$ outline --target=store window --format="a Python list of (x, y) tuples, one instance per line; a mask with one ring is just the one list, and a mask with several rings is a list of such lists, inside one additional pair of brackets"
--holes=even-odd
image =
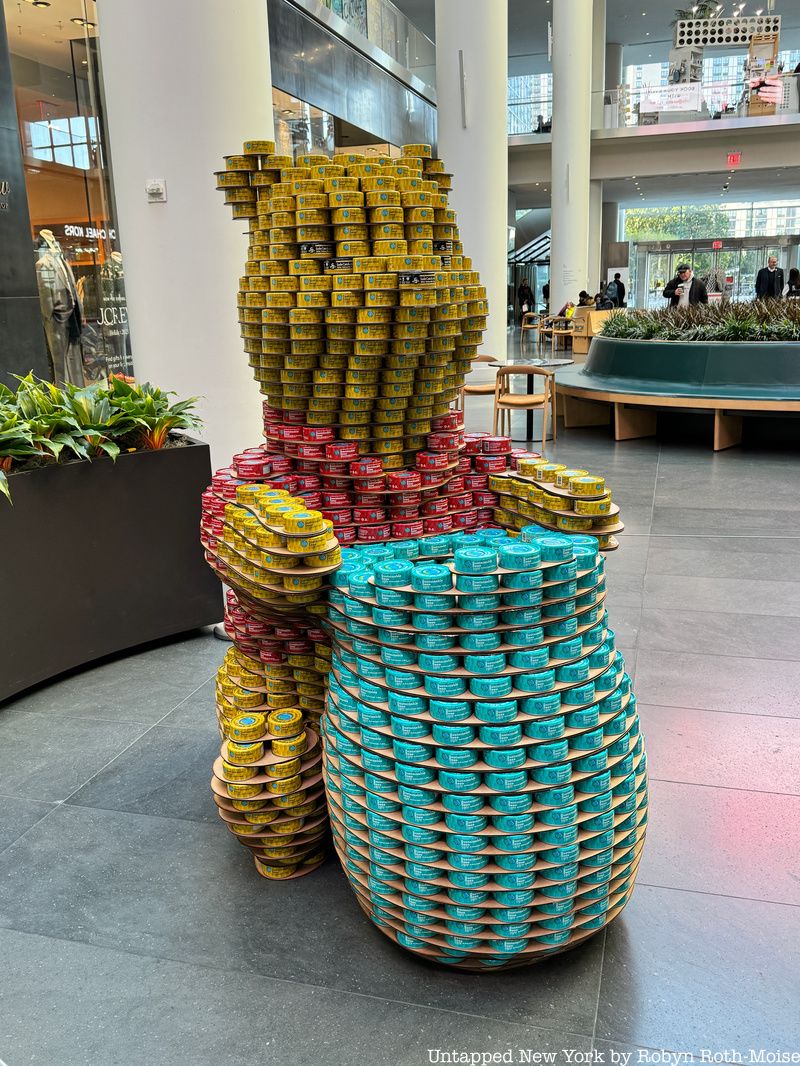
[(333, 115), (273, 87), (273, 109), (276, 147), (278, 152), (296, 158), (301, 155), (316, 154), (331, 156), (338, 152), (354, 154), (397, 157), (402, 154), (400, 147), (381, 140)]
[(9, 44), (10, 61), (31, 225), (31, 235), (47, 350), (55, 380), (81, 386), (116, 375), (131, 377), (133, 370), (122, 257), (108, 156), (100, 78), (96, 0), (5, 0), (4, 7)]

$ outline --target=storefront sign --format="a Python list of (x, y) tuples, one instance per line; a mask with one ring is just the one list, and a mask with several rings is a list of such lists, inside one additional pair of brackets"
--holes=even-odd
[(76, 225), (68, 224), (63, 227), (63, 233), (64, 237), (69, 237), (94, 240), (115, 240), (117, 235), (115, 229), (102, 227), (98, 228), (91, 226)]
[(641, 90), (640, 107), (640, 112), (698, 111), (702, 110), (701, 82), (696, 82), (659, 86), (645, 87)]

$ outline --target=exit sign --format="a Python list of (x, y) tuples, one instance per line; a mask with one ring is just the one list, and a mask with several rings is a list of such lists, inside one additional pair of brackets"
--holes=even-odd
[(712, 250), (720, 250), (723, 246), (723, 242), (720, 240), (714, 240), (712, 243)]
[(740, 167), (742, 154), (739, 150), (735, 152), (729, 152), (727, 155), (727, 164), (729, 168), (736, 168)]

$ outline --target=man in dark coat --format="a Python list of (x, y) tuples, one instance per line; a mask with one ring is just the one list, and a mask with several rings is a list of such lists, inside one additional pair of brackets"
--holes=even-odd
[(778, 267), (778, 259), (774, 256), (769, 256), (767, 267), (762, 267), (758, 272), (755, 285), (756, 299), (782, 298), (784, 285), (784, 273), (782, 268)]
[(708, 304), (708, 296), (705, 284), (694, 276), (690, 264), (682, 263), (677, 266), (677, 276), (667, 283), (662, 294), (665, 299), (669, 299), (672, 306), (686, 306), (700, 303)]

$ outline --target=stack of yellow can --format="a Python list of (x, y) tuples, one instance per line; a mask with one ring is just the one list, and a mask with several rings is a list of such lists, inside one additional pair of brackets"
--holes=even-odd
[(340, 427), (339, 439), (371, 442), (370, 452), (387, 458), (386, 468), (402, 468), (408, 454), (423, 448), (431, 419), (446, 413), (459, 391), (482, 336), (488, 309), (485, 290), (462, 249), (455, 213), (447, 204), (451, 178), (428, 145), (406, 145), (400, 158), (369, 160), (360, 155), (308, 156), (295, 160), (275, 154), (270, 142), (247, 142), (242, 155), (229, 157), (217, 180), (236, 219), (248, 219), (251, 242), (239, 294), (239, 313), (245, 349), (270, 408), (294, 423)]
[(519, 460), (515, 473), (490, 475), (488, 488), (499, 496), (499, 505), (494, 512), (496, 521), (504, 528), (518, 531), (534, 522), (545, 529), (574, 534), (587, 534), (595, 537), (601, 550), (609, 551), (619, 546), (614, 534), (624, 530), (619, 507), (613, 502), (611, 492), (604, 479), (583, 469), (571, 469), (562, 464), (548, 462), (545, 458)]
[(212, 790), (219, 815), (229, 829), (252, 854), (256, 869), (264, 878), (286, 880), (309, 872), (323, 862), (328, 824), (321, 774), (321, 749), (318, 732), (308, 727), (302, 711), (291, 707), (270, 709), (263, 697), (258, 705), (221, 719), (223, 739), (220, 755), (213, 765)]

